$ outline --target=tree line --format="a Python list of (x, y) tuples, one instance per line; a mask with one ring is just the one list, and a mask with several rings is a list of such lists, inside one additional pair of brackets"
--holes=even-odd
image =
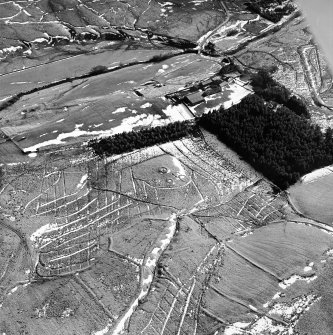
[(88, 145), (97, 155), (101, 157), (124, 153), (139, 149), (180, 139), (192, 133), (194, 129), (193, 123), (186, 121), (181, 122), (177, 121), (178, 122), (171, 123), (164, 126), (159, 126), (151, 128), (142, 129), (138, 131), (134, 131), (117, 134), (111, 137), (89, 140)]
[(217, 135), (220, 140), (235, 150), (238, 154), (266, 177), (282, 189), (286, 189), (290, 185), (296, 182), (301, 176), (318, 168), (332, 164), (333, 160), (333, 132), (330, 128), (323, 134), (318, 125), (313, 125), (306, 119), (296, 114), (285, 106), (281, 105), (273, 107), (259, 95), (255, 94), (245, 98), (238, 104), (226, 110), (222, 107), (218, 110), (202, 115), (197, 121), (200, 126)]

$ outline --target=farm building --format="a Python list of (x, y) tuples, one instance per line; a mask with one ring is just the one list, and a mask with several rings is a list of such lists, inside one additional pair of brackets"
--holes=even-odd
[(197, 92), (189, 94), (184, 98), (184, 102), (189, 105), (192, 106), (196, 105), (202, 102), (204, 102), (204, 98), (202, 96), (201, 92)]
[(251, 76), (248, 74), (241, 74), (241, 76), (239, 78), (240, 80), (247, 83), (251, 80)]
[(219, 85), (214, 85), (207, 87), (202, 95), (204, 97), (219, 93), (221, 92), (221, 86)]
[(237, 71), (231, 73), (225, 74), (225, 77), (234, 79), (240, 77), (241, 74)]
[(229, 85), (230, 84), (226, 81), (223, 81), (220, 85), (221, 88), (223, 89), (225, 87)]
[(211, 85), (213, 82), (212, 78), (207, 78), (209, 79), (206, 79), (200, 83), (202, 87), (203, 86)]

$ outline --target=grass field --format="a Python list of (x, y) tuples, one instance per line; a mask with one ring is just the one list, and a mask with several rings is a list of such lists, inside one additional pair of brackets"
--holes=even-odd
[[(239, 323), (249, 332), (295, 329), (298, 320), (309, 306), (315, 303), (317, 295), (311, 295), (309, 289), (318, 290), (333, 244), (332, 235), (311, 226), (286, 221), (285, 217), (291, 210), (282, 194), (274, 193), (272, 187), (225, 146), (217, 144), (212, 137), (190, 137), (103, 160), (89, 156), (80, 149), (51, 153), (39, 156), (39, 168), (30, 164), (7, 166), (4, 172), (1, 205), (6, 216), (6, 223), (14, 233), (3, 235), (3, 256), (15, 252), (16, 256), (8, 264), (2, 283), (7, 289), (2, 291), (0, 297), (0, 318), (8, 321), (0, 322), (1, 332), (19, 332), (25, 319), (24, 329), (34, 335), (38, 329), (45, 329), (46, 334), (71, 334), (79, 330), (82, 335), (98, 334), (101, 330), (118, 333), (127, 328), (129, 334), (150, 334), (155, 331), (171, 334), (196, 331), (200, 335), (239, 327)], [(29, 283), (29, 278), (49, 278), (49, 280)]]
[[(184, 108), (174, 107), (162, 95), (182, 87), (195, 78), (206, 77), (213, 74), (220, 66), (211, 60), (203, 60), (197, 55), (189, 55), (177, 56), (159, 63), (152, 63), (144, 66), (137, 65), (117, 71), (117, 75), (111, 72), (86, 79), (77, 80), (24, 96), (15, 104), (3, 112), (3, 131), (13, 140), (16, 135), (22, 139), (16, 144), (24, 151), (29, 152), (48, 146), (78, 142), (93, 137), (110, 135), (121, 132), (144, 127), (162, 125), (170, 122), (192, 118), (192, 114)], [(134, 92), (141, 91), (141, 96)], [(135, 70), (136, 75), (132, 76)]]
[[(1, 135), (0, 152), (1, 173), (0, 202), (0, 334), (54, 335), (140, 335), (223, 335), (332, 334), (332, 283), (333, 227), (315, 222), (311, 218), (332, 224), (331, 197), (332, 174), (311, 181), (305, 180), (289, 190), (292, 202), (309, 220), (297, 214), (286, 197), (228, 147), (206, 132), (198, 130), (196, 135), (116, 156), (98, 159), (82, 142), (92, 138), (188, 119), (222, 105), (226, 108), (251, 93), (251, 87), (236, 80), (189, 111), (185, 105), (174, 106), (164, 97), (212, 76), (220, 69), (219, 59), (198, 54), (182, 54), (162, 61), (137, 65), (60, 85), (26, 95), (1, 113), (0, 128), (12, 141)], [(121, 1), (55, 0), (35, 2), (23, 1), (0, 2), (1, 50), (40, 38), (24, 49), (10, 49), (1, 53), (0, 99), (58, 80), (87, 73), (96, 65), (113, 66), (180, 50), (166, 46), (157, 36), (150, 38), (134, 27), (196, 41), (206, 33), (219, 49), (228, 50), (260, 33), (271, 24), (246, 11), (244, 0), (226, 1)], [(236, 54), (246, 68), (277, 67), (274, 77), (296, 93), (304, 95), (311, 109), (312, 119), (324, 128), (331, 122), (330, 113), (312, 105), (311, 89), (315, 88), (326, 103), (331, 100), (332, 80), (323, 57), (310, 40), (311, 36), (302, 18), (297, 18), (277, 32), (250, 44)], [(112, 24), (122, 28), (135, 39), (119, 43), (99, 41), (70, 41), (69, 25), (78, 33), (89, 32), (98, 35), (102, 25), (107, 31)], [(56, 34), (69, 39), (52, 45), (45, 39)], [(225, 19), (225, 24), (209, 35)], [(23, 155), (21, 151), (38, 153)], [(14, 69), (23, 70), (7, 74)]]
[(332, 226), (333, 220), (333, 212), (332, 207), (333, 195), (332, 191), (333, 175), (332, 173), (319, 177), (313, 181), (307, 182), (300, 182), (296, 184), (289, 189), (291, 199), (297, 209), (301, 212), (306, 216), (328, 224)]
[(125, 64), (131, 62), (147, 60), (157, 54), (170, 53), (171, 51), (167, 49), (153, 50), (132, 47), (135, 50), (131, 50), (130, 45), (123, 44), (111, 46), (111, 50), (96, 50), (95, 52), (87, 54), (81, 54), (38, 66), (3, 75), (0, 78), (0, 84), (2, 88), (1, 92), (0, 99), (16, 94), (20, 92), (25, 92), (37, 87), (41, 87), (52, 82), (59, 81), (71, 77), (77, 77), (89, 73), (91, 69), (98, 65), (102, 65), (111, 68), (117, 66), (121, 63)]

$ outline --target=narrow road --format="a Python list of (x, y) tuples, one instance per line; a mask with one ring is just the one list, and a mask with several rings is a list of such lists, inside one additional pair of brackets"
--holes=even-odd
[(317, 105), (325, 107), (331, 110), (333, 109), (333, 105), (328, 104), (321, 98), (317, 88), (316, 85), (311, 68), (309, 57), (309, 52), (307, 52), (315, 47), (312, 45), (304, 45), (299, 47), (298, 46), (297, 50), (300, 56), (301, 63), (304, 70), (305, 78), (314, 101)]
[(146, 256), (141, 269), (140, 282), (140, 292), (126, 311), (123, 315), (119, 320), (112, 333), (114, 335), (118, 335), (122, 334), (128, 326), (128, 323), (132, 315), (135, 311), (141, 300), (146, 297), (149, 292), (154, 276), (155, 268), (157, 264), (159, 259), (172, 240), (176, 232), (177, 224), (177, 214), (173, 213), (167, 220), (169, 221), (169, 225), (165, 230), (160, 236), (154, 248), (151, 252), (147, 258)]

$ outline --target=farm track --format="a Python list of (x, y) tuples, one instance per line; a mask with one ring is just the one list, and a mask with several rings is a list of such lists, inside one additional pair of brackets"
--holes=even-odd
[[(323, 100), (320, 96), (320, 94), (317, 89), (313, 73), (310, 69), (311, 65), (310, 63), (311, 61), (309, 58), (309, 51), (310, 49), (310, 53), (313, 48), (317, 49), (317, 47), (312, 45), (303, 45), (305, 46), (301, 46), (297, 47), (297, 50), (300, 56), (302, 66), (303, 66), (305, 77), (307, 83), (313, 99), (315, 103), (319, 106), (322, 106), (327, 108), (331, 110), (333, 109), (333, 105), (329, 105), (323, 101)], [(320, 62), (319, 57), (317, 60), (319, 65)], [(322, 74), (320, 73), (321, 81), (322, 79)]]
[(151, 286), (155, 276), (155, 269), (158, 263), (164, 252), (171, 242), (177, 232), (177, 224), (178, 218), (176, 213), (174, 213), (165, 221), (169, 221), (168, 232), (164, 231), (150, 248), (153, 250), (149, 253), (150, 254), (146, 253), (142, 264), (140, 267), (140, 285), (138, 297), (134, 298), (132, 302), (126, 311), (121, 318), (117, 322), (113, 331), (113, 335), (121, 334), (124, 330), (128, 330), (132, 314), (134, 313), (137, 307), (142, 300), (149, 294)]

